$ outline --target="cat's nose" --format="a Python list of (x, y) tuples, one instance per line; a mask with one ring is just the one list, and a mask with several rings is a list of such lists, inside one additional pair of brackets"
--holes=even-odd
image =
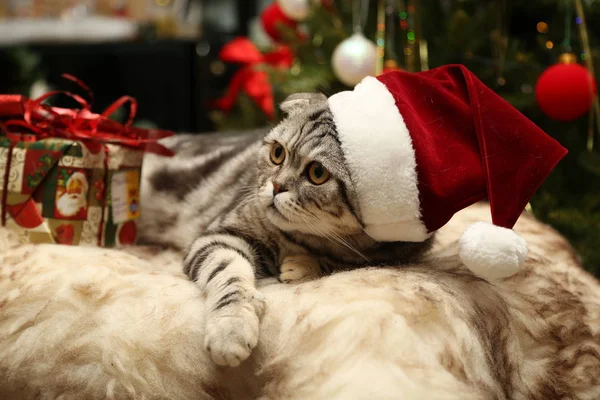
[(282, 192), (286, 192), (287, 190), (283, 187), (275, 182), (273, 182), (273, 194), (275, 195)]

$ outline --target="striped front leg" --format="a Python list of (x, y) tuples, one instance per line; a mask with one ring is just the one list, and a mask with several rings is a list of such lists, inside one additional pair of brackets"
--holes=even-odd
[(220, 365), (237, 366), (250, 355), (252, 350), (258, 342), (259, 322), (264, 306), (264, 299), (255, 286), (255, 254), (250, 245), (241, 238), (228, 234), (207, 234), (197, 239), (192, 245), (184, 261), (184, 270), (188, 277), (197, 284), (206, 297), (206, 313), (205, 346), (215, 363)]

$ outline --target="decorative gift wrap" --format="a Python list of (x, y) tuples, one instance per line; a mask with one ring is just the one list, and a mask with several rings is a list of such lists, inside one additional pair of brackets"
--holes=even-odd
[[(140, 180), (143, 155), (146, 151), (168, 156), (173, 154), (156, 141), (172, 134), (171, 132), (146, 130), (130, 127), (136, 108), (136, 101), (129, 97), (120, 98), (102, 114), (93, 114), (88, 104), (81, 97), (63, 92), (53, 92), (36, 100), (10, 95), (0, 95), (0, 126), (7, 135), (0, 138), (0, 216), (2, 225), (19, 232), (22, 241), (34, 243), (54, 243), (72, 245), (120, 246), (134, 243), (136, 236), (136, 221), (140, 214)], [(47, 97), (58, 93), (69, 95), (81, 105), (82, 109), (63, 109), (46, 106), (42, 103)], [(108, 119), (109, 115), (124, 104), (130, 104), (130, 119), (125, 125)]]
[(2, 201), (2, 221), (7, 227), (17, 230), (24, 241), (35, 243), (55, 243), (73, 245), (81, 244), (107, 246), (133, 244), (136, 236), (136, 220), (139, 216), (139, 190), (142, 155), (141, 151), (109, 144), (93, 149), (88, 148), (84, 143), (58, 139), (49, 139), (33, 142), (19, 142), (13, 146), (8, 138), (0, 138), (0, 182)]

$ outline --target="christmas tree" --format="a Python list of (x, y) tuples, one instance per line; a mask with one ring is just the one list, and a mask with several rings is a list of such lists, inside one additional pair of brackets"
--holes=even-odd
[[(279, 0), (262, 12), (262, 24), (275, 40), (272, 46), (260, 49), (266, 56), (243, 66), (247, 71), (259, 72), (260, 76), (249, 73), (252, 84), (238, 86), (240, 90), (230, 93), (228, 104), (219, 104), (224, 111), (214, 111), (213, 119), (221, 129), (257, 127), (276, 122), (280, 116), (274, 106), (291, 93), (320, 91), (329, 95), (348, 88), (348, 78), (335, 73), (334, 52), (341, 42), (351, 37), (358, 25), (377, 48), (375, 73), (398, 67), (413, 72), (451, 63), (463, 63), (482, 80), (568, 149), (570, 153), (557, 167), (532, 200), (532, 210), (537, 217), (553, 226), (570, 240), (580, 255), (586, 268), (600, 277), (600, 109), (596, 101), (593, 105), (595, 83), (590, 78), (600, 57), (598, 37), (600, 25), (588, 23), (600, 19), (600, 2), (575, 0), (534, 0), (524, 1), (494, 0), (337, 0), (305, 1), (306, 10), (297, 5), (304, 2)], [(572, 100), (573, 93), (562, 93), (561, 78), (570, 81), (574, 73), (584, 74), (584, 91)], [(288, 62), (273, 62), (272, 51), (281, 45), (287, 46), (293, 56)], [(558, 100), (567, 101), (566, 108), (551, 102), (553, 94)], [(537, 82), (546, 71), (545, 82)], [(547, 70), (558, 63), (560, 68)]]

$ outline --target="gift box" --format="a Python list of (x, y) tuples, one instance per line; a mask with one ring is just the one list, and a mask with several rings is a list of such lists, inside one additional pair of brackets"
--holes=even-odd
[[(135, 242), (137, 229), (136, 222), (140, 215), (140, 182), (143, 154), (147, 151), (167, 156), (173, 154), (156, 141), (172, 134), (171, 132), (139, 129), (131, 126), (136, 107), (135, 99), (127, 97), (120, 98), (102, 114), (93, 114), (90, 105), (83, 98), (64, 92), (53, 92), (34, 100), (12, 95), (0, 95), (0, 124), (5, 134), (0, 140), (0, 194), (1, 200), (0, 217), (2, 225), (17, 232), (23, 242), (75, 245), (90, 245), (107, 247), (127, 245)], [(73, 97), (82, 107), (78, 109), (62, 109), (43, 104), (47, 98), (60, 93)], [(125, 104), (130, 105), (130, 117), (127, 123), (121, 124), (109, 119), (110, 114)]]

